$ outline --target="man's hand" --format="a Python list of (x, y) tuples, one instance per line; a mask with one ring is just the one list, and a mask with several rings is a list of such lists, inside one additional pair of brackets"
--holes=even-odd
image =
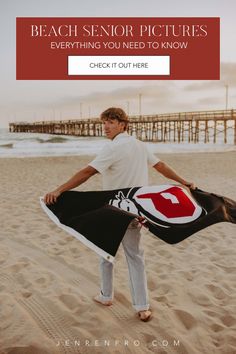
[(155, 165), (153, 166), (156, 170), (164, 176), (169, 179), (171, 179), (189, 188), (190, 189), (196, 189), (196, 187), (193, 182), (189, 182), (184, 179), (177, 174), (172, 168), (162, 161), (160, 161)]
[(148, 228), (146, 224), (147, 221), (144, 217), (140, 216), (136, 216), (138, 217), (134, 220), (136, 220), (143, 226), (147, 228)]
[(194, 183), (192, 182), (187, 182), (182, 184), (189, 188), (194, 190), (195, 188), (196, 190), (196, 187)]
[(56, 202), (61, 193), (72, 189), (77, 187), (86, 181), (92, 176), (98, 172), (96, 169), (91, 166), (88, 165), (88, 166), (79, 171), (66, 182), (53, 191), (49, 193), (47, 193), (44, 197), (44, 202), (47, 204), (52, 204)]
[(53, 191), (48, 193), (44, 196), (44, 200), (45, 204), (52, 204), (56, 202), (58, 197), (60, 196), (61, 192), (57, 190), (55, 190)]

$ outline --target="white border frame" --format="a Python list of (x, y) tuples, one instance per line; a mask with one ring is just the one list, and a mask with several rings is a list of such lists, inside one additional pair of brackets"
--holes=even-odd
[(42, 208), (51, 220), (59, 227), (64, 230), (68, 233), (73, 236), (80, 241), (85, 245), (94, 251), (108, 261), (112, 263), (113, 263), (115, 258), (111, 255), (100, 248), (83, 236), (83, 235), (76, 231), (72, 228), (61, 223), (59, 220), (52, 211), (48, 208), (44, 202), (43, 197), (40, 197), (40, 204)]

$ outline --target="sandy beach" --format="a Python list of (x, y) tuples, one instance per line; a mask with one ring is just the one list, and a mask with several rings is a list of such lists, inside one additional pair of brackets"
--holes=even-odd
[[(113, 306), (107, 308), (95, 303), (92, 299), (99, 291), (98, 255), (58, 227), (48, 218), (39, 205), (39, 197), (57, 186), (90, 161), (92, 157), (68, 157), (0, 158), (1, 217), (0, 252), (0, 354), (20, 354), (123, 353), (134, 353), (225, 354), (236, 354), (236, 237), (236, 226), (228, 223), (214, 225), (194, 235), (177, 245), (169, 245), (143, 231), (142, 243), (145, 251), (150, 302), (154, 317), (149, 323), (140, 322), (132, 309), (128, 281), (128, 273), (122, 247), (119, 250), (115, 263), (115, 297)], [(217, 153), (165, 154), (158, 155), (187, 179), (194, 181), (199, 188), (236, 199), (235, 177), (236, 165), (235, 152)], [(83, 190), (100, 190), (101, 178), (98, 174), (78, 189)], [(150, 168), (150, 184), (167, 183), (166, 179)]]

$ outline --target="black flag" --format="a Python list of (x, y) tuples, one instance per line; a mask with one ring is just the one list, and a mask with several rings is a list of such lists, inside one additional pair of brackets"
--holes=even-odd
[(113, 261), (120, 244), (128, 226), (132, 220), (137, 219), (153, 234), (167, 243), (174, 244), (179, 242), (190, 236), (200, 230), (215, 223), (226, 221), (236, 223), (236, 202), (228, 198), (211, 193), (206, 192), (199, 189), (191, 190), (191, 195), (187, 190), (181, 186), (171, 185), (137, 187), (105, 191), (92, 191), (86, 192), (70, 191), (62, 193), (55, 204), (45, 205), (41, 197), (41, 205), (51, 219), (59, 226), (77, 238), (109, 261)]

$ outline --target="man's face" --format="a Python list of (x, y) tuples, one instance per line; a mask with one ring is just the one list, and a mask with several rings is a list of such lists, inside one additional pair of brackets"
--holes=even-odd
[(121, 122), (115, 119), (106, 119), (108, 120), (104, 120), (103, 123), (105, 133), (108, 139), (114, 139), (117, 134), (124, 132), (124, 128), (125, 126), (124, 122)]

